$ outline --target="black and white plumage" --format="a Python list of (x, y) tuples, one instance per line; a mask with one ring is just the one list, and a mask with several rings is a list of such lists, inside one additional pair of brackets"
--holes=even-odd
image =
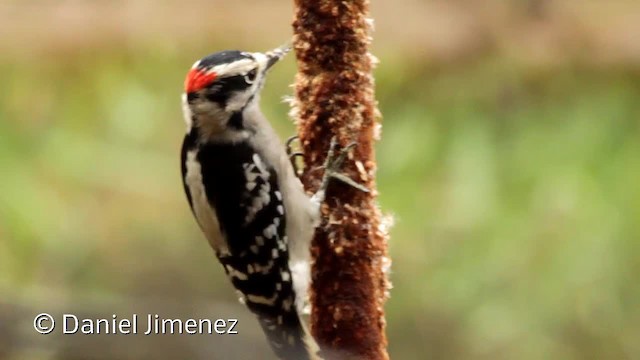
[(284, 146), (258, 108), (259, 96), (268, 69), (285, 55), (287, 49), (280, 48), (266, 53), (254, 53), (227, 51), (212, 54), (195, 63), (187, 76), (183, 101), (183, 107), (187, 129), (181, 153), (182, 173), (185, 191), (194, 216), (244, 303), (256, 315), (276, 355), (283, 359), (316, 359), (317, 346), (306, 330), (301, 316), (309, 281), (309, 243), (318, 220), (319, 205), (307, 196), (293, 170)]

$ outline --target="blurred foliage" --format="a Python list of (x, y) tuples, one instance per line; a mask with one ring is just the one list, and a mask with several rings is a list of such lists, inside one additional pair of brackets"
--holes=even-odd
[[(640, 287), (636, 286), (640, 267), (640, 73), (632, 67), (597, 67), (568, 63), (550, 66), (526, 66), (491, 53), (448, 64), (406, 59), (383, 51), (376, 75), (378, 99), (383, 116), (383, 134), (377, 148), (381, 208), (396, 219), (390, 242), (394, 288), (386, 309), (391, 356), (396, 359), (627, 359), (640, 357)], [(231, 308), (227, 314), (244, 314), (191, 215), (180, 184), (178, 153), (184, 130), (179, 99), (184, 73), (201, 52), (155, 47), (77, 51), (46, 58), (0, 62), (0, 162), (5, 170), (0, 178), (0, 320), (18, 306), (23, 310), (14, 322), (28, 329), (33, 315), (53, 307), (73, 312), (78, 307), (105, 318), (120, 308), (145, 312), (169, 301), (174, 312), (193, 316), (218, 303)], [(292, 57), (274, 70), (262, 99), (263, 109), (283, 137), (296, 131), (280, 98), (287, 93), (295, 70)], [(47, 349), (31, 331), (0, 326), (0, 359), (74, 358), (63, 351), (38, 352), (37, 356), (25, 348)], [(75, 358), (116, 358), (147, 358), (134, 341), (127, 342), (128, 356), (103, 350), (120, 340), (81, 347)], [(188, 345), (153, 354), (153, 358), (208, 358)], [(264, 342), (259, 332), (251, 339)]]

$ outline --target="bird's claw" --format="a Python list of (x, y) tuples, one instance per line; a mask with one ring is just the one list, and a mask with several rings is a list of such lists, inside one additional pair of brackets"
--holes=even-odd
[(296, 160), (298, 158), (303, 158), (304, 154), (298, 151), (294, 151), (292, 145), (293, 142), (299, 139), (298, 135), (293, 135), (287, 139), (286, 144), (285, 142), (286, 147), (286, 151), (290, 162), (294, 170), (295, 175), (299, 177), (301, 176), (302, 171), (299, 164)]
[(368, 193), (369, 189), (353, 180), (340, 171), (340, 169), (348, 155), (349, 151), (355, 147), (358, 143), (353, 142), (338, 151), (338, 143), (335, 135), (331, 140), (330, 146), (324, 165), (324, 173), (321, 185), (319, 189), (314, 196), (315, 200), (321, 203), (323, 202), (330, 180), (335, 179), (363, 192)]

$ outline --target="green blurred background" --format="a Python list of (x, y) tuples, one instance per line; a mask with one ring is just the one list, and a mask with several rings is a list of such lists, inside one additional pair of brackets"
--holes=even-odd
[[(373, 1), (372, 14), (376, 22), (373, 51), (381, 61), (376, 70), (377, 97), (383, 116), (383, 136), (377, 147), (380, 207), (395, 218), (390, 241), (393, 289), (386, 307), (390, 354), (396, 359), (640, 359), (640, 5), (635, 1), (503, 0)], [(271, 359), (271, 354), (252, 316), (240, 305), (189, 211), (180, 182), (178, 155), (184, 129), (179, 99), (185, 73), (197, 58), (224, 47), (263, 51), (285, 42), (291, 34), (292, 5), (288, 2), (257, 1), (3, 1), (0, 5), (0, 272), (0, 359)], [(237, 336), (131, 336), (39, 335), (31, 328), (34, 315), (43, 312), (99, 318), (155, 313), (167, 318), (240, 318)], [(289, 94), (296, 66), (291, 56), (273, 72), (263, 96), (262, 107), (283, 137), (295, 132), (281, 97)]]

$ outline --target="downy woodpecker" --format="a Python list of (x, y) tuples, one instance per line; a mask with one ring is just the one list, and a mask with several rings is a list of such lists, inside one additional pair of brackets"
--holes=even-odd
[(337, 170), (344, 157), (325, 166), (325, 178), (321, 190), (312, 197), (308, 197), (295, 173), (284, 145), (259, 109), (259, 98), (268, 70), (289, 51), (289, 47), (281, 47), (265, 53), (230, 51), (217, 52), (196, 62), (187, 74), (182, 102), (187, 129), (182, 148), (181, 161), (184, 190), (196, 220), (243, 302), (256, 315), (271, 346), (278, 357), (284, 359), (317, 359), (317, 346), (309, 334), (302, 318), (302, 310), (306, 298), (310, 276), (310, 242), (315, 228), (319, 223), (319, 207), (324, 198), (324, 191), (329, 177), (341, 178)]

